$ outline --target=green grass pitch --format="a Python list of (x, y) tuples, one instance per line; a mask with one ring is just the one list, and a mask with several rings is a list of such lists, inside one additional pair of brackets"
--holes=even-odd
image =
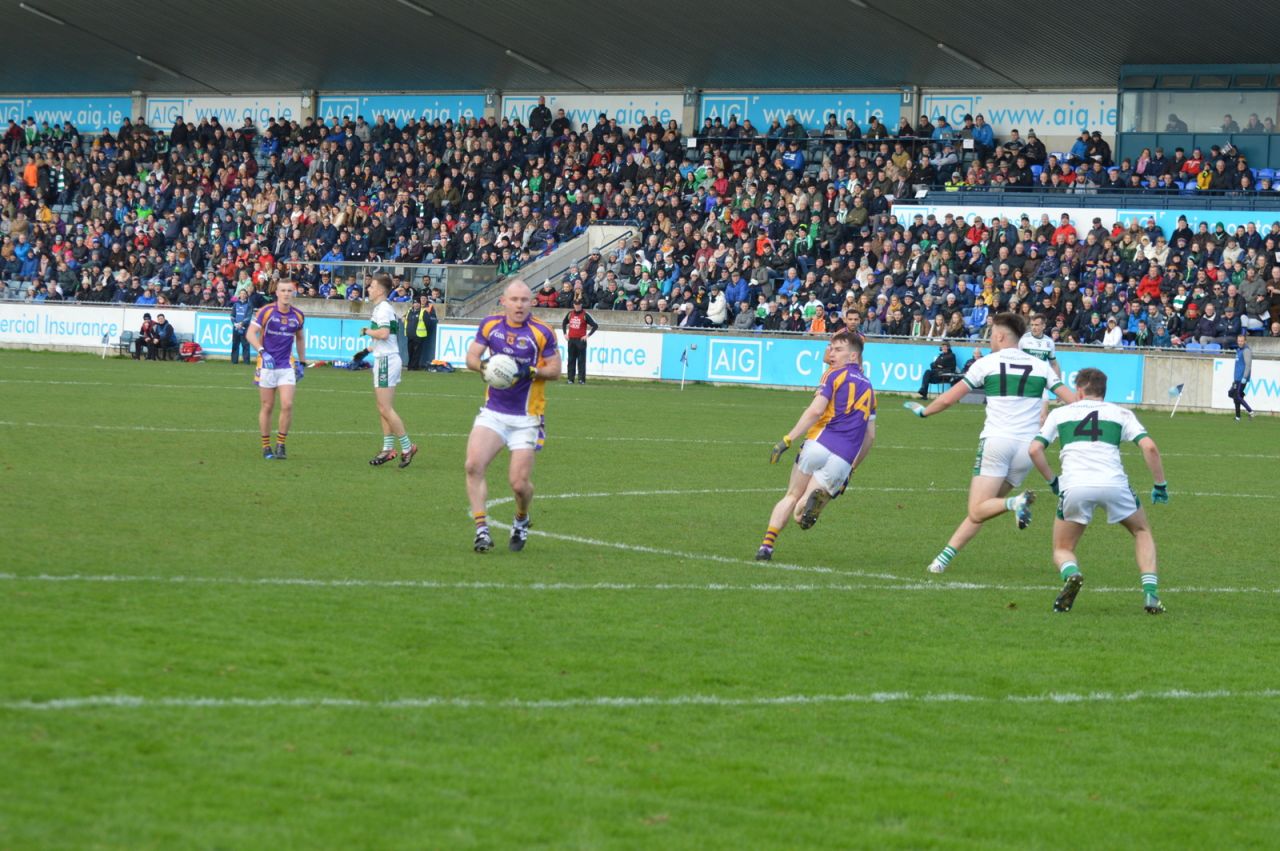
[[(548, 445), (536, 468), (535, 533), (523, 553), (473, 553), (462, 476), (464, 441), (482, 392), (475, 375), (409, 374), (398, 407), (423, 451), (407, 471), (365, 463), (380, 448), (369, 375), (314, 368), (300, 388), (287, 463), (260, 459), (250, 372), (222, 362), (193, 365), (3, 351), (0, 368), (0, 849), (585, 848), (1218, 848), (1274, 846), (1280, 830), (1274, 795), (1280, 784), (1280, 646), (1276, 562), (1280, 420), (1138, 412), (1165, 455), (1173, 503), (1152, 508), (1167, 616), (1145, 615), (1128, 534), (1099, 521), (1079, 552), (1087, 582), (1072, 614), (1049, 611), (1059, 585), (1049, 557), (1052, 502), (1045, 488), (1031, 530), (1000, 517), (938, 578), (924, 571), (961, 516), (982, 410), (965, 406), (921, 423), (883, 396), (877, 446), (850, 488), (808, 533), (788, 526), (769, 567), (751, 561), (788, 469), (767, 465), (768, 448), (798, 418), (807, 394), (742, 388), (602, 382), (549, 388)], [(494, 521), (511, 522), (504, 463), (491, 471)], [(1143, 502), (1152, 482), (1130, 446), (1124, 457)]]

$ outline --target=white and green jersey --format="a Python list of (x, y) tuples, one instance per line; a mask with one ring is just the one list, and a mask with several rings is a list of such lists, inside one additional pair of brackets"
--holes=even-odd
[(963, 379), (970, 388), (984, 390), (987, 400), (985, 425), (980, 437), (987, 438), (998, 437), (1030, 442), (1040, 428), (1041, 399), (1046, 389), (1053, 390), (1062, 384), (1047, 363), (1017, 348), (1006, 348), (982, 357), (970, 366)]
[(1049, 335), (1037, 337), (1030, 332), (1026, 332), (1021, 338), (1019, 344), (1020, 349), (1043, 361), (1048, 362), (1056, 360), (1056, 351), (1055, 344)]
[(1147, 434), (1133, 412), (1112, 403), (1091, 399), (1085, 399), (1053, 410), (1035, 439), (1048, 447), (1055, 439), (1061, 442), (1061, 468), (1060, 483), (1063, 491), (1072, 487), (1117, 486), (1129, 487), (1128, 479), (1123, 467), (1119, 447), (1124, 442), (1138, 442)]
[(400, 327), (399, 319), (390, 301), (384, 300), (374, 307), (370, 324), (371, 329), (388, 328), (392, 332), (387, 338), (382, 340), (371, 338), (370, 351), (375, 356), (399, 355), (399, 346), (397, 337)]

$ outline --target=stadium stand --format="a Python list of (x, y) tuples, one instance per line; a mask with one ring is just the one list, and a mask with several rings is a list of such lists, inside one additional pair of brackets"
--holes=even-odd
[[(220, 307), (249, 287), (268, 293), (287, 262), (307, 297), (350, 300), (364, 297), (358, 279), (341, 274), (341, 264), (371, 260), (492, 265), (508, 276), (599, 222), (629, 221), (637, 232), (627, 245), (595, 255), (536, 286), (539, 306), (564, 308), (579, 296), (595, 309), (658, 313), (664, 325), (825, 333), (849, 307), (859, 308), (867, 335), (983, 339), (996, 311), (1043, 312), (1056, 340), (1102, 345), (1110, 318), (1120, 327), (1124, 346), (1232, 345), (1237, 331), (1280, 336), (1280, 221), (1264, 234), (1246, 227), (1163, 231), (1152, 222), (1085, 222), (945, 216), (898, 221), (892, 204), (925, 192), (993, 195), (1038, 190), (1074, 208), (1080, 195), (1187, 192), (1185, 176), (1204, 194), (1272, 193), (1271, 175), (1254, 173), (1229, 145), (1165, 158), (1161, 151), (1116, 165), (1100, 133), (1083, 132), (1070, 152), (1046, 152), (1035, 136), (998, 140), (967, 116), (963, 127), (904, 122), (894, 131), (878, 122), (806, 128), (792, 117), (764, 129), (708, 120), (690, 145), (674, 121), (623, 128), (602, 115), (594, 126), (554, 122), (544, 132), (515, 122), (408, 122), (403, 128), (376, 115), (373, 120), (270, 122), (227, 130), (214, 119), (157, 130), (139, 120), (89, 139), (69, 124), (61, 128), (11, 122), (0, 159), (0, 272), (9, 298)], [(414, 293), (403, 281), (394, 298), (407, 301)]]

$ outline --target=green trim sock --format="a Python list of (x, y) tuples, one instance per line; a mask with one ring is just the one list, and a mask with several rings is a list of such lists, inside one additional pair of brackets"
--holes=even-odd
[(407, 434), (399, 436), (398, 440), (402, 451), (404, 452), (408, 452), (412, 445), (410, 439)]
[(1158, 597), (1158, 576), (1154, 573), (1141, 573), (1141, 586), (1145, 594)]
[(385, 434), (383, 437), (383, 452), (389, 452), (393, 450), (395, 445), (395, 440), (393, 436), (389, 434)]
[(516, 514), (514, 517), (514, 525), (523, 528), (529, 526), (529, 517), (527, 513), (522, 514)]
[(1060, 579), (1065, 582), (1068, 578), (1081, 573), (1076, 562), (1065, 562), (1060, 568)]
[(935, 560), (945, 567), (949, 565), (953, 558), (957, 555), (957, 551), (949, 545), (944, 547)]

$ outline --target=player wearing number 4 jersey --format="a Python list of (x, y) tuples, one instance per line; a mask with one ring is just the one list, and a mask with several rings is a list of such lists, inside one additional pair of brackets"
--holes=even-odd
[(968, 512), (943, 549), (927, 568), (932, 573), (943, 573), (957, 553), (981, 530), (983, 522), (1013, 510), (1019, 530), (1029, 526), (1035, 493), (1030, 490), (1016, 496), (1007, 495), (1022, 484), (1031, 466), (1027, 451), (1028, 445), (1039, 429), (1042, 418), (1041, 398), (1047, 388), (1066, 403), (1074, 398), (1045, 362), (1017, 348), (1025, 330), (1025, 323), (1018, 315), (1003, 313), (995, 316), (991, 340), (992, 353), (972, 363), (962, 380), (926, 406), (910, 401), (903, 405), (922, 419), (941, 412), (958, 402), (972, 389), (984, 389), (987, 401), (985, 425), (981, 434), (969, 492)]
[(874, 442), (876, 405), (874, 391), (861, 370), (862, 340), (843, 330), (836, 334), (829, 344), (826, 361), (830, 367), (814, 399), (796, 424), (771, 451), (770, 462), (775, 464), (799, 435), (806, 435), (806, 440), (791, 473), (786, 494), (774, 507), (764, 539), (756, 554), (756, 560), (771, 560), (777, 536), (793, 516), (802, 529), (811, 528), (828, 502), (841, 491), (851, 474), (861, 464)]
[[(1106, 510), (1108, 523), (1121, 523), (1134, 537), (1136, 558), (1140, 571), (1145, 610), (1153, 615), (1166, 611), (1157, 594), (1156, 548), (1147, 518), (1130, 486), (1123, 467), (1119, 449), (1121, 443), (1131, 441), (1139, 447), (1156, 483), (1152, 491), (1152, 503), (1168, 503), (1168, 492), (1159, 450), (1132, 412), (1104, 401), (1107, 379), (1099, 369), (1081, 369), (1076, 379), (1080, 400), (1051, 412), (1029, 449), (1030, 459), (1060, 497), (1053, 535), (1054, 560), (1065, 586), (1054, 604), (1054, 611), (1069, 612), (1084, 581), (1074, 551), (1096, 508)], [(1061, 477), (1055, 476), (1044, 449), (1056, 440), (1060, 441)]]

